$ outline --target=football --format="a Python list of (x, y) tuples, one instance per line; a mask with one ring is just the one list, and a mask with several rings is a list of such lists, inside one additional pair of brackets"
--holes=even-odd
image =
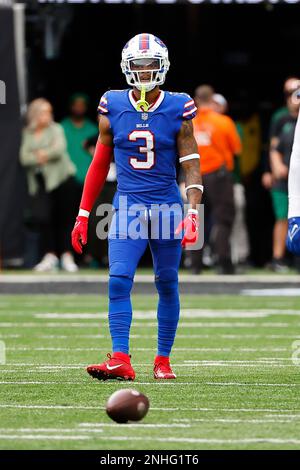
[(136, 390), (132, 389), (122, 389), (113, 393), (109, 398), (106, 405), (106, 411), (109, 417), (113, 420), (118, 423), (126, 423), (129, 421), (138, 421), (144, 418), (148, 411), (149, 407), (149, 401), (147, 397), (143, 394)]

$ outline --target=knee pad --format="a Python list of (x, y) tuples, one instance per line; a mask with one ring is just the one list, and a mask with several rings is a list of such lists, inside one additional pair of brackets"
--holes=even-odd
[(170, 282), (168, 281), (178, 282), (178, 273), (177, 269), (170, 267), (172, 268), (167, 268), (159, 269), (156, 274), (155, 279), (156, 282)]
[(155, 278), (155, 283), (159, 294), (178, 294), (178, 271), (174, 268), (165, 268), (158, 271)]
[(109, 297), (111, 300), (114, 299), (121, 299), (129, 297), (132, 288), (133, 280), (127, 277), (117, 276), (114, 275), (110, 275), (109, 282)]

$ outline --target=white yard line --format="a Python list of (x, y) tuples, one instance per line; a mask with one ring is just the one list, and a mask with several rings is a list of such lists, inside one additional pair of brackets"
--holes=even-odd
[[(295, 309), (264, 309), (242, 310), (242, 309), (234, 311), (230, 310), (202, 309), (181, 309), (180, 314), (181, 318), (237, 318), (241, 319), (246, 318), (265, 318), (269, 316), (286, 316), (284, 315), (300, 316), (300, 311)], [(108, 315), (107, 311), (105, 312), (92, 313), (90, 312), (53, 312), (33, 313), (34, 318), (41, 319), (99, 319), (107, 319)], [(134, 320), (156, 319), (157, 315), (157, 310), (133, 310), (133, 316)], [(20, 315), (20, 312), (15, 314)], [(29, 314), (26, 311), (25, 314)]]
[[(114, 441), (136, 441), (159, 442), (164, 442), (206, 444), (219, 444), (240, 445), (247, 444), (273, 444), (280, 445), (285, 444), (298, 445), (300, 444), (300, 440), (295, 438), (279, 439), (281, 438), (271, 438), (267, 437), (263, 438), (259, 437), (255, 438), (235, 439), (218, 439), (196, 438), (192, 438), (164, 437), (163, 439), (160, 437), (152, 437), (144, 436), (146, 437), (128, 436), (97, 436), (97, 440)], [(35, 434), (31, 435), (27, 434), (23, 435), (14, 434), (10, 435), (0, 434), (0, 440), (68, 440), (76, 441), (83, 440), (90, 440), (93, 436), (83, 435), (76, 435), (72, 436), (60, 435), (39, 435)]]
[[(287, 444), (300, 445), (300, 439), (294, 438), (290, 438), (284, 439), (267, 437), (263, 438), (259, 437), (239, 439), (223, 439), (195, 438), (173, 437), (153, 437), (121, 436), (109, 436), (110, 441), (139, 441), (168, 442), (188, 443), (209, 444), (255, 444), (259, 443), (278, 444)], [(108, 439), (101, 436), (99, 436), (99, 439)]]
[[(192, 426), (190, 424), (176, 423), (168, 423), (164, 424), (160, 423), (128, 423), (130, 424), (126, 424), (126, 428), (171, 428), (169, 427), (178, 428), (188, 428)], [(105, 427), (119, 428), (121, 424), (113, 423), (105, 423), (101, 422), (99, 423), (82, 423), (78, 424), (79, 428), (89, 429), (95, 429)], [(81, 433), (83, 429), (80, 429)]]
[(23, 336), (20, 334), (0, 334), (0, 339), (10, 339), (19, 338)]
[[(255, 367), (263, 369), (282, 369), (293, 368), (297, 367), (293, 364), (289, 364), (285, 365), (273, 363), (259, 364), (235, 364), (217, 363), (211, 362), (213, 363), (208, 363), (200, 364), (198, 363), (186, 365), (180, 364), (172, 364), (175, 369), (184, 368), (189, 370), (195, 368), (208, 368), (212, 367), (217, 368), (255, 368)], [(45, 369), (26, 369), (26, 371), (18, 369), (10, 369), (4, 370), (0, 369), (1, 373), (6, 374), (20, 374), (23, 376), (28, 373), (31, 374), (40, 374), (44, 373), (49, 374), (60, 374), (62, 370), (78, 370), (85, 371), (86, 366), (81, 368), (73, 367), (75, 368), (66, 368), (62, 367), (59, 370), (43, 368)], [(149, 369), (149, 374), (139, 372), (138, 376), (149, 376), (152, 371), (152, 364), (145, 364), (142, 366), (147, 366)], [(192, 373), (186, 374), (179, 373), (179, 378), (186, 377), (190, 377)], [(139, 363), (134, 365), (138, 367), (142, 367)]]
[[(77, 429), (74, 427), (72, 428), (0, 428), (0, 434), (4, 434), (4, 433), (8, 434), (11, 433), (31, 433), (29, 434), (38, 433), (44, 433), (46, 432), (53, 433), (57, 432), (62, 433), (75, 433)], [(81, 429), (80, 432), (85, 432), (89, 430), (83, 429)], [(103, 432), (103, 430), (98, 428), (98, 432)], [(93, 432), (93, 428), (88, 431)], [(189, 425), (185, 425), (183, 426), (187, 426)]]
[[(192, 335), (178, 333), (176, 336), (176, 340), (185, 339), (208, 339), (212, 338), (235, 339), (260, 339), (258, 338), (267, 339), (300, 339), (300, 335), (274, 335), (252, 334), (190, 334)], [(108, 339), (110, 335), (94, 334), (81, 334), (72, 335), (74, 334), (66, 335), (53, 335), (39, 335), (38, 338), (41, 339), (72, 339), (76, 338), (85, 339)], [(136, 339), (156, 339), (158, 335), (154, 334), (150, 335), (144, 334), (131, 334), (129, 338)], [(0, 338), (6, 338), (10, 337), (13, 338), (26, 337), (26, 335), (16, 334), (18, 335), (0, 335)]]
[(300, 387), (300, 383), (258, 383), (260, 382), (252, 383), (232, 382), (206, 382), (203, 384), (211, 386), (228, 386), (249, 387)]
[[(269, 368), (276, 367), (280, 368), (297, 367), (293, 364), (283, 363), (279, 361), (280, 360), (245, 360), (241, 361), (233, 360), (201, 360), (187, 361), (183, 363), (172, 363), (174, 368), (179, 368), (210, 367), (256, 367)], [(7, 364), (3, 366), (0, 366), (0, 371), (5, 373), (14, 372), (18, 373), (37, 372), (60, 372), (63, 370), (78, 370), (85, 371), (88, 364), (87, 363), (79, 365), (45, 365), (21, 363), (14, 364)], [(143, 367), (152, 368), (153, 364), (151, 362), (147, 363), (134, 363), (134, 367)], [(22, 370), (14, 369), (14, 367), (29, 367), (29, 369)], [(12, 367), (12, 369), (8, 369), (5, 367)]]
[[(166, 407), (161, 408), (157, 407), (151, 407), (152, 411), (166, 412), (173, 411), (184, 411), (207, 412), (216, 412), (241, 413), (239, 412), (251, 413), (255, 412), (260, 413), (282, 413), (277, 416), (283, 417), (286, 415), (284, 413), (290, 413), (299, 412), (300, 414), (300, 409), (283, 409), (253, 408), (218, 408), (196, 407), (172, 407), (174, 408)], [(25, 405), (15, 404), (0, 404), (0, 408), (25, 409), (36, 409), (59, 410), (103, 410), (105, 407), (97, 406), (91, 406), (69, 405), (39, 405), (29, 404)]]
[[(300, 383), (259, 383), (219, 382), (205, 382), (201, 383), (197, 382), (160, 381), (152, 382), (145, 382), (135, 381), (134, 384), (136, 385), (153, 386), (199, 386), (203, 385), (214, 386), (242, 386), (251, 387), (255, 386), (268, 387), (300, 387)], [(88, 382), (80, 381), (82, 382), (68, 381), (28, 381), (24, 380), (22, 381), (0, 381), (0, 385), (64, 385), (73, 385), (86, 386)], [(111, 382), (103, 382), (102, 386), (107, 386), (111, 385)], [(124, 386), (123, 382), (116, 382), (114, 384)], [(90, 384), (94, 383), (96, 384), (99, 382), (89, 382)]]
[[(178, 422), (188, 423), (192, 426), (196, 424), (193, 423), (203, 422), (212, 423), (210, 422), (220, 423), (245, 424), (243, 423), (252, 424), (285, 423), (290, 423), (294, 418), (290, 419), (288, 415), (279, 415), (281, 416), (271, 419), (272, 418), (264, 419), (246, 419), (248, 418), (242, 419), (220, 418), (203, 418), (183, 419), (173, 419), (173, 421)], [(300, 415), (298, 415), (296, 419), (300, 419)], [(283, 417), (286, 418), (287, 419), (283, 419)]]
[[(212, 352), (279, 352), (292, 351), (291, 347), (280, 347), (248, 348), (234, 347), (236, 348), (225, 347), (219, 348), (197, 347), (177, 347), (173, 349), (173, 352), (180, 351)], [(80, 347), (82, 348), (74, 347), (38, 347), (16, 346), (11, 347), (7, 347), (6, 350), (15, 351), (99, 351), (100, 347)], [(157, 348), (152, 348), (134, 347), (133, 350), (136, 351), (155, 351)]]
[(8, 435), (4, 434), (0, 434), (0, 440), (59, 440), (57, 441), (66, 440), (70, 440), (74, 441), (81, 440), (89, 440), (91, 436), (83, 435), (76, 435), (72, 436), (60, 435), (35, 435), (37, 434), (31, 435), (27, 434), (23, 435), (14, 434)]
[[(179, 328), (287, 328), (291, 326), (289, 323), (277, 322), (257, 323), (253, 322), (179, 322)], [(0, 322), (0, 328), (38, 328), (42, 329), (47, 328), (95, 328), (100, 328), (100, 323), (86, 322), (69, 322), (65, 323), (61, 322), (22, 322), (24, 323), (16, 322)], [(158, 322), (150, 322), (136, 321), (133, 326), (135, 328), (156, 327)], [(292, 325), (297, 329), (300, 325), (299, 323)]]

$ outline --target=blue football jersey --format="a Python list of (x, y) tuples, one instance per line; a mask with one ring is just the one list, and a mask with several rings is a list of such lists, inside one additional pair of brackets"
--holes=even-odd
[(105, 115), (109, 118), (114, 144), (114, 155), (117, 173), (118, 189), (114, 202), (115, 206), (118, 207), (118, 195), (126, 195), (131, 203), (140, 203), (144, 205), (182, 203), (176, 179), (176, 165), (178, 160), (177, 141), (177, 135), (184, 120), (195, 118), (196, 112), (195, 104), (190, 96), (184, 93), (174, 93), (161, 90), (157, 100), (152, 104), (147, 112), (137, 111), (135, 97), (132, 89), (107, 91), (102, 97), (98, 109), (99, 113)]

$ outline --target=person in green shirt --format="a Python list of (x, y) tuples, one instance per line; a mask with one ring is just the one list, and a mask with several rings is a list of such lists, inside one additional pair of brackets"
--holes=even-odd
[(72, 161), (76, 168), (75, 178), (78, 184), (78, 193), (81, 194), (84, 181), (87, 171), (91, 162), (91, 155), (84, 147), (85, 142), (92, 137), (98, 134), (98, 126), (86, 116), (89, 102), (87, 95), (79, 93), (76, 93), (70, 97), (70, 115), (64, 119), (61, 123), (64, 130), (67, 142), (67, 149)]

